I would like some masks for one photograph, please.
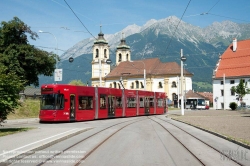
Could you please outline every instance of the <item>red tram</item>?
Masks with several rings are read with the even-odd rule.
[[[115,117],[126,117],[143,115],[162,114],[167,113],[166,101],[167,97],[164,92],[152,92],[148,91],[128,90],[124,90],[120,89],[99,87],[79,86],[72,85],[54,84],[50,84],[46,85],[41,85],[41,108],[39,117],[41,122],[64,121],[79,121],[99,119]]]

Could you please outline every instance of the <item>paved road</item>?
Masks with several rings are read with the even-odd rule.
[[[35,165],[39,164],[44,165],[74,165],[81,159],[80,165],[162,165],[238,165],[222,154],[232,154],[231,158],[242,165],[250,165],[250,151],[227,141],[187,125],[165,118],[166,115],[125,118],[111,119],[92,121],[73,123],[41,124],[36,122],[23,124],[18,124],[21,126],[32,126],[38,128],[24,133],[20,133],[0,138],[0,153],[0,157],[9,157],[15,151],[20,151],[31,150],[41,146],[41,140],[45,140],[43,144],[51,142],[50,137],[62,140],[50,146],[46,146],[32,151],[37,153],[24,157],[11,165]],[[214,147],[217,151],[208,147],[167,122],[171,122]],[[165,122],[156,118],[160,118],[167,121]],[[183,142],[179,143],[176,138]],[[13,121],[12,126],[16,124]],[[68,139],[61,139],[61,137],[66,138]],[[71,133],[71,137],[67,138]]]

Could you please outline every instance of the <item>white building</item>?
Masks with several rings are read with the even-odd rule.
[[[250,77],[250,40],[246,40],[238,41],[234,38],[233,42],[220,57],[213,74],[213,87],[214,109],[230,109],[229,104],[232,102],[236,102],[239,106],[240,102],[236,100],[236,94],[231,91],[232,86],[237,86],[239,83],[241,78],[242,79],[248,84],[248,87],[250,87],[249,81]],[[250,96],[248,93],[243,99],[243,101],[247,104],[245,105],[250,105]]]
[[[98,39],[94,43],[93,50],[92,73],[92,86],[99,86],[117,88],[133,89],[140,90],[144,90],[162,92],[166,92],[170,100],[177,102],[180,95],[180,79],[181,67],[175,62],[170,62],[162,63],[158,58],[146,59],[132,61],[130,47],[126,44],[126,40],[122,36],[121,43],[117,46],[116,55],[116,67],[110,72],[110,65],[106,63],[106,60],[109,59],[109,48],[108,44],[104,38],[104,36],[100,31]],[[184,70],[184,81],[183,79],[184,87],[184,91],[192,90],[192,74],[186,70]]]

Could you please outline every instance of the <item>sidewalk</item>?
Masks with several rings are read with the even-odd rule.
[[[26,124],[30,123],[39,122],[39,118],[28,118],[26,119],[18,119],[6,120],[4,124],[3,122],[2,125],[7,126],[7,125],[16,124]]]

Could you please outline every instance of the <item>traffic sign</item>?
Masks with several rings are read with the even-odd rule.
[[[69,61],[71,64],[74,60],[74,58],[72,57],[71,58],[70,56]]]
[[[54,76],[54,80],[55,82],[60,81],[62,81],[62,76],[63,70],[61,69],[55,69]]]
[[[107,64],[111,64],[112,63],[111,59],[107,59],[106,62]]]

